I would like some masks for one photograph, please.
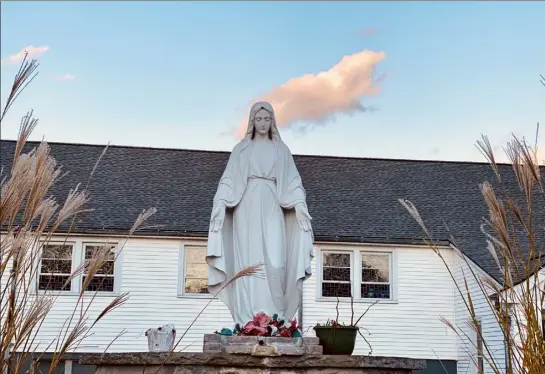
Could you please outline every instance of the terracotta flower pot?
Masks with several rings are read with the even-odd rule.
[[[316,335],[319,339],[320,344],[323,348],[323,353],[330,355],[352,355],[355,345],[356,338],[359,328],[352,326],[338,326],[334,327],[328,326],[315,326],[314,329]]]

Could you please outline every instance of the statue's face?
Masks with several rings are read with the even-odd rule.
[[[254,124],[256,132],[261,135],[267,135],[270,129],[272,124],[272,120],[271,116],[267,110],[261,109],[255,115],[254,120]]]

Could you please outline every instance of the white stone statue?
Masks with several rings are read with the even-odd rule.
[[[217,295],[228,307],[235,322],[242,326],[253,319],[256,314],[263,311],[271,316],[275,313],[286,318],[293,318],[298,308],[303,281],[311,275],[311,266],[313,239],[311,220],[306,203],[306,193],[291,153],[279,135],[272,106],[266,102],[258,102],[251,107],[246,135],[233,149],[214,198],[210,225],[206,260],[209,266],[208,283],[209,292],[216,294],[234,274],[246,267],[260,263],[264,264],[265,277],[243,277],[232,283]]]

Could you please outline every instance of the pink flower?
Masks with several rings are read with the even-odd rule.
[[[260,312],[254,316],[253,323],[254,321],[255,325],[262,327],[266,327],[272,322],[272,318],[267,315],[266,313],[262,312]]]
[[[266,326],[258,326],[253,322],[255,321],[251,321],[246,324],[242,330],[242,335],[253,336],[263,336],[267,334],[267,330]]]

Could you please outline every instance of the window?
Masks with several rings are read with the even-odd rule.
[[[390,254],[374,254],[363,252],[361,254],[361,265],[362,269],[361,282],[361,298],[382,299],[390,299]]]
[[[388,252],[349,250],[344,251],[330,250],[321,251],[321,276],[319,280],[320,284],[318,288],[319,297],[326,298],[349,298],[352,296],[356,299],[378,299],[393,300],[392,278],[392,253]]]
[[[38,286],[40,290],[69,291],[71,290],[71,284],[70,279],[72,272],[72,262],[73,246],[69,244],[58,245],[52,244],[47,244],[42,246],[42,252]]]
[[[116,253],[115,250],[115,245],[106,244],[84,244],[84,261],[88,262],[95,258],[99,258],[101,262],[103,262],[102,266],[98,269],[91,280],[86,286],[86,291],[114,292],[114,265]],[[82,287],[84,287],[87,270],[87,267],[82,277]]]
[[[327,297],[350,297],[352,292],[351,282],[352,278],[351,269],[351,253],[332,253],[324,252],[322,259],[322,296]]]
[[[39,291],[57,291],[78,293],[85,287],[85,292],[117,292],[119,287],[118,276],[121,258],[117,258],[116,243],[95,242],[90,239],[86,242],[80,239],[76,239],[70,242],[54,243],[47,242],[41,244],[41,253],[38,273],[33,283]],[[97,255],[104,262],[96,272],[91,280],[86,284],[86,275],[89,264]]]
[[[208,266],[205,260],[206,254],[206,247],[196,246],[186,246],[184,253],[184,268],[183,291],[184,294],[208,294]]]

